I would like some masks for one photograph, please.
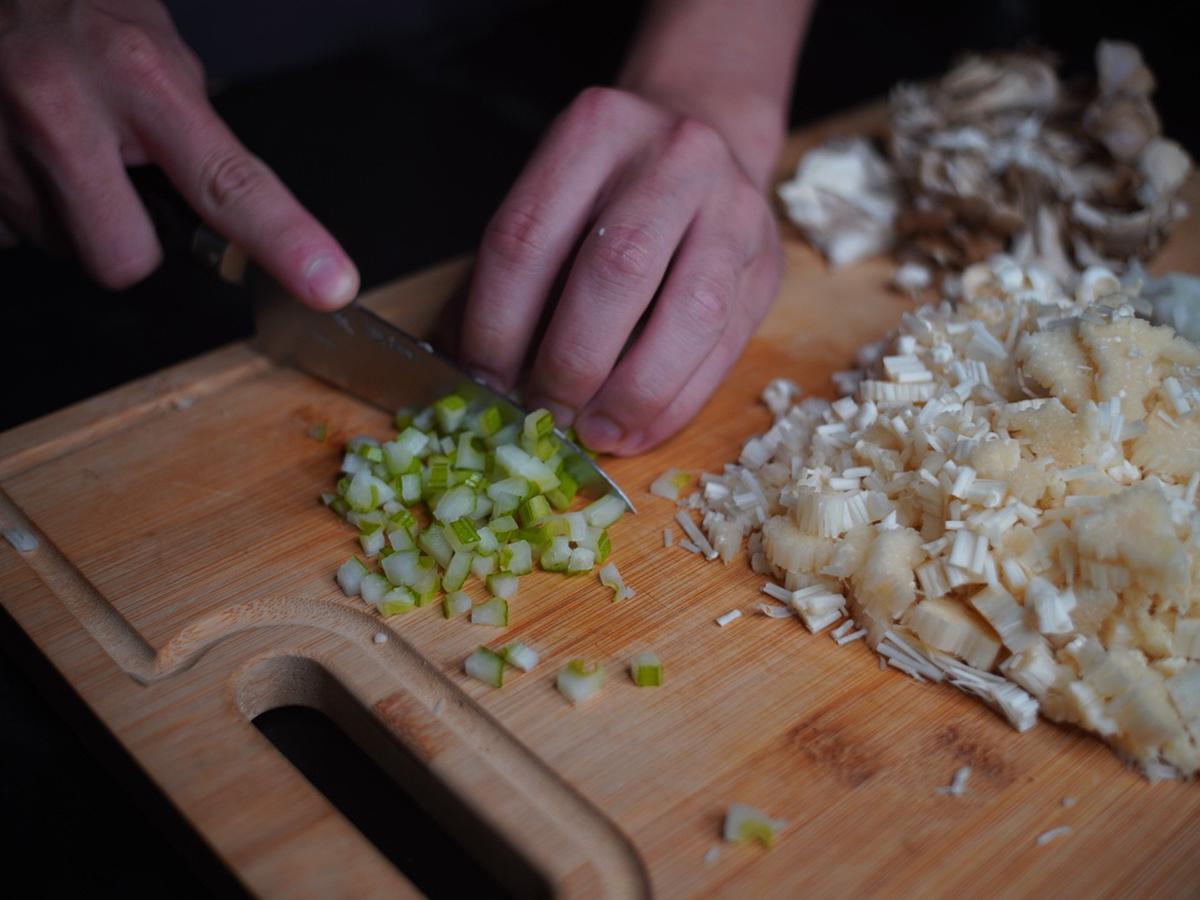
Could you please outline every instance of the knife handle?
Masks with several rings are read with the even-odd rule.
[[[129,170],[129,176],[155,228],[164,256],[186,256],[203,269],[212,273],[226,283],[241,284],[244,280],[248,259],[243,249],[230,242],[206,225],[176,191],[161,170],[153,166],[141,166]]]

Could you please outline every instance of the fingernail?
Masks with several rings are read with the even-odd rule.
[[[622,441],[624,437],[624,432],[613,420],[601,414],[593,414],[585,417],[577,424],[576,429],[583,442],[591,449],[602,452],[609,452],[616,448]]]
[[[329,255],[320,255],[309,263],[305,272],[305,281],[311,297],[323,306],[332,307],[342,306],[352,300],[357,293],[359,285],[358,275],[352,266],[347,265]]]

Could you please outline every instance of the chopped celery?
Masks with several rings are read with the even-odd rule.
[[[543,408],[526,414],[523,425],[523,435],[527,438],[536,440],[552,432],[555,424],[552,414]]]
[[[401,476],[401,498],[404,503],[411,505],[419,502],[422,498],[423,488],[421,475],[418,473],[409,473]]]
[[[455,431],[466,416],[467,410],[467,403],[464,398],[456,394],[449,394],[436,401],[433,406],[434,414],[437,420],[439,428],[443,434],[449,434]]]
[[[363,601],[369,604],[377,604],[392,587],[388,580],[382,575],[375,573],[370,573],[363,578],[361,583],[360,594]]]
[[[471,609],[470,623],[498,627],[506,627],[508,623],[508,605],[506,599],[500,596],[495,596],[489,600]]]
[[[487,576],[486,583],[489,592],[495,597],[510,599],[516,595],[518,584],[518,577],[510,573],[498,573]]]
[[[773,819],[759,809],[735,802],[728,808],[723,827],[723,834],[726,841],[737,842],[757,841],[764,847],[770,848],[777,831],[784,826],[784,822]]]
[[[386,536],[381,525],[373,525],[372,530],[360,532],[360,543],[364,553],[368,558],[376,556],[383,549],[386,542]]]
[[[532,571],[532,562],[531,549],[528,542],[521,540],[510,543],[500,550],[500,566],[502,571],[517,575],[527,574]]]
[[[596,564],[604,564],[611,552],[611,541],[606,530],[602,530],[596,542],[595,558]]]
[[[631,660],[631,675],[637,687],[662,686],[662,666],[658,656],[654,652],[646,651],[635,654]]]
[[[449,528],[450,532],[460,545],[467,546],[479,543],[480,539],[479,533],[471,521],[465,518],[460,518],[450,523]],[[449,539],[450,534],[446,535]]]
[[[472,429],[477,436],[485,439],[490,437],[500,430],[503,424],[503,417],[500,409],[496,404],[492,404],[480,412],[474,422]]]
[[[518,525],[515,519],[510,515],[503,515],[492,519],[489,527],[498,540],[505,540],[518,530]]]
[[[412,610],[416,604],[416,595],[408,586],[397,586],[384,594],[377,604],[377,608],[381,615],[386,617],[406,613]]]
[[[493,687],[500,688],[503,682],[504,661],[501,656],[485,647],[481,646],[467,658],[464,664],[464,670],[467,675]]]
[[[546,497],[556,511],[565,511],[573,501],[578,491],[579,484],[576,479],[564,471],[558,473],[560,483],[558,487],[546,493]]]
[[[563,535],[552,539],[551,543],[547,549],[543,550],[540,560],[540,565],[544,570],[554,572],[565,572],[571,553],[571,549],[569,539]]]
[[[526,672],[531,671],[537,664],[539,660],[538,653],[523,643],[514,641],[506,645],[502,650],[500,655],[508,664]]]
[[[446,538],[441,528],[435,527],[430,527],[423,532],[417,540],[418,546],[436,560],[437,564],[443,567],[448,565],[453,554],[454,550]]]
[[[594,552],[583,548],[575,548],[571,553],[566,568],[567,574],[581,574],[590,572],[594,565]]]
[[[430,458],[425,480],[425,489],[427,493],[432,493],[444,491],[450,486],[451,481],[450,462],[447,457]]]
[[[551,512],[550,505],[547,499],[541,495],[535,495],[523,503],[519,509],[518,518],[522,525],[526,527],[534,525],[546,518]]]
[[[490,526],[485,525],[477,529],[478,541],[473,549],[476,553],[484,555],[491,555],[496,553],[499,548],[499,543],[498,539]]]
[[[475,447],[473,435],[463,432],[458,438],[455,461],[455,468],[465,470],[481,472],[486,468],[486,458],[484,453]]]
[[[573,704],[579,704],[595,694],[601,687],[604,676],[602,667],[597,663],[590,664],[581,659],[573,659],[557,674],[556,685],[559,691]]]
[[[382,561],[381,566],[388,580],[393,584],[411,586],[417,578],[419,554],[416,550],[404,550],[395,552]]]
[[[455,552],[442,577],[442,587],[446,590],[451,592],[460,590],[465,583],[470,571],[474,554],[467,550],[461,550]]]
[[[448,489],[438,501],[433,510],[434,518],[440,522],[450,522],[467,517],[474,511],[476,499],[475,492],[466,486],[459,486]]]
[[[471,568],[472,574],[481,579],[485,579],[494,572],[496,567],[498,554],[494,553],[490,555],[477,555],[473,558]]]
[[[460,590],[452,590],[443,598],[443,614],[445,618],[449,619],[467,612],[471,609],[472,602],[469,596]]]
[[[556,488],[559,484],[559,479],[545,463],[512,444],[506,444],[496,448],[495,453],[497,466],[510,475],[525,478],[535,483],[540,491],[547,491]]]
[[[359,596],[361,589],[362,581],[369,572],[366,566],[356,557],[350,557],[339,569],[336,575],[337,582],[347,596]]]
[[[627,587],[614,564],[609,563],[602,566],[598,574],[601,583],[613,590],[614,594],[613,602],[633,597],[635,592],[631,588]]]
[[[590,504],[582,511],[588,525],[597,526],[603,528],[607,528],[617,521],[624,513],[626,509],[625,503],[619,496],[610,493]]]

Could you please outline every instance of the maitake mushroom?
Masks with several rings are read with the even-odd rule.
[[[1098,76],[1095,97],[1084,99],[1065,89],[1048,59],[1030,52],[970,57],[936,82],[897,85],[889,101],[890,125],[886,143],[891,169],[903,195],[895,204],[895,185],[866,140],[826,145],[802,158],[795,179],[780,186],[781,197],[813,243],[837,264],[894,244],[900,261],[950,274],[1004,250],[1024,266],[1036,266],[1069,286],[1088,266],[1104,266],[1118,272],[1156,252],[1185,209],[1177,195],[1192,165],[1182,146],[1160,135],[1160,122],[1149,99],[1156,82],[1134,44],[1103,40],[1095,51]],[[849,167],[870,170],[870,178],[859,177],[852,192],[831,190],[815,173]],[[859,213],[835,215],[830,193]],[[864,196],[885,196],[892,202],[864,202]]]

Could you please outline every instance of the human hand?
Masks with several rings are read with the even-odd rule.
[[[20,235],[44,248],[72,245],[85,268],[106,287],[119,290],[141,280],[157,266],[161,251],[152,225],[124,170],[127,165],[158,164],[197,213],[214,229],[238,245],[296,296],[315,307],[332,308],[350,301],[358,291],[358,273],[340,246],[299,204],[267,166],[244,149],[207,101],[201,64],[179,38],[164,7],[153,0],[0,0],[0,244]]]
[[[774,218],[761,190],[743,168],[725,137],[710,125],[620,89],[592,88],[582,93],[552,127],[490,223],[482,240],[462,327],[462,356],[465,364],[502,390],[514,385],[546,304],[554,304],[549,326],[536,353],[526,390],[527,406],[550,408],[560,426],[573,423],[584,444],[599,451],[632,454],[652,447],[674,433],[696,413],[722,379],[768,308],[778,283],[781,259]],[[625,348],[648,307],[646,325]]]

